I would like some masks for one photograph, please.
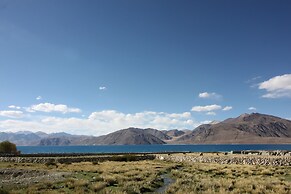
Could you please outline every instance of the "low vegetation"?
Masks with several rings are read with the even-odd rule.
[[[0,143],[0,155],[3,154],[18,154],[21,152],[17,151],[17,149],[15,144],[8,141],[4,141]]]
[[[51,178],[54,173],[60,172],[69,173],[57,180],[53,181],[50,179],[41,179],[30,184],[29,186],[25,184],[19,185],[13,180],[8,184],[2,185],[4,190],[10,190],[10,193],[87,193],[136,193],[153,192],[158,188],[163,185],[163,181],[159,176],[177,167],[177,164],[169,162],[155,161],[133,161],[129,162],[121,161],[107,161],[105,162],[86,162],[67,164],[18,164],[0,163],[0,168],[27,169],[34,171],[38,170],[43,171],[43,170],[51,172]]]
[[[135,159],[126,157],[115,161],[93,162],[67,163],[38,164],[26,163],[0,163],[0,180],[5,180],[0,183],[0,193],[31,193],[128,193],[132,194],[145,193],[154,193],[160,189],[164,184],[164,179],[165,175],[172,180],[170,185],[167,184],[163,192],[168,194],[175,193],[206,193],[271,193],[286,194],[291,192],[291,167],[256,166],[246,165],[225,165],[209,163],[181,163],[155,160],[133,161]],[[11,176],[4,175],[11,170]]]
[[[180,170],[172,170],[170,174],[178,180],[167,189],[166,193],[203,193],[207,194],[212,193],[252,193],[256,194],[263,193],[286,194],[291,192],[291,167],[278,167],[266,166],[244,165],[225,165],[209,163],[194,163],[190,164],[188,163]]]

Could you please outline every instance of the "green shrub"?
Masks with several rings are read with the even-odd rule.
[[[16,145],[15,144],[8,141],[4,141],[0,143],[0,154],[18,154],[21,152],[17,151]]]
[[[110,159],[110,161],[116,161],[123,162],[138,161],[139,159],[140,158],[136,155],[135,155],[125,154],[127,155],[116,156],[112,156]]]
[[[45,164],[47,167],[52,166],[56,166],[57,168],[57,163],[53,160],[48,160]]]

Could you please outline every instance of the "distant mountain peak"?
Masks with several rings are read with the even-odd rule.
[[[27,135],[28,134],[32,134],[34,132],[28,131],[17,131],[19,132],[15,132],[15,134],[23,134]]]
[[[162,138],[167,136],[160,131],[155,129],[149,129],[151,128],[145,129],[143,129],[131,127],[130,128],[119,130],[109,134],[102,136],[98,137],[94,140],[93,141],[94,144],[99,145],[126,145],[153,144],[165,144],[165,143],[162,139]]]

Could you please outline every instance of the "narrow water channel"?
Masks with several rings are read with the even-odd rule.
[[[156,193],[164,193],[169,186],[170,185],[176,181],[176,180],[171,178],[169,173],[165,174],[162,174],[161,177],[163,179],[163,183],[164,183],[162,187],[158,188],[155,192]]]

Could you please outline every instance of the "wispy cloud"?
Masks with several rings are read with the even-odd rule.
[[[274,77],[269,79],[269,80],[262,82],[258,85],[258,88],[262,90],[266,90],[266,92],[268,92],[261,97],[268,98],[278,98],[287,97],[291,97],[291,74],[284,74],[286,75],[276,76]]]
[[[17,110],[21,109],[21,107],[13,105],[9,105],[11,106],[8,106],[8,108],[13,109],[19,109]]]
[[[159,112],[147,111],[131,114],[127,114],[113,110],[105,110],[98,112],[93,112],[88,118],[93,121],[97,122],[103,125],[115,125],[117,130],[121,128],[132,126],[143,128],[154,127],[152,128],[162,129],[183,128],[188,127],[192,128],[198,123],[191,119],[191,112],[177,113],[171,113]]]
[[[41,104],[32,105],[31,107],[27,108],[27,111],[30,112],[40,111],[41,112],[60,112],[64,114],[67,113],[78,113],[82,111],[78,108],[74,108],[66,106],[68,105],[61,104],[43,103],[39,103]]]
[[[37,96],[36,99],[37,100],[41,100],[43,98],[41,96]]]
[[[134,126],[134,127],[145,128],[168,129],[193,129],[202,123],[193,120],[190,112],[174,113],[159,112],[147,111],[134,113],[130,114],[121,112],[114,110],[104,110],[102,111],[92,112],[87,119],[82,117],[78,118],[72,117],[67,118],[59,117],[40,117],[30,118],[33,120],[0,120],[0,131],[13,131],[30,130],[35,132],[40,130],[40,129],[44,132],[48,132],[50,133],[63,131],[74,134],[80,134],[95,135],[97,136],[106,134],[113,132],[117,130]]]
[[[204,120],[206,121],[202,121],[201,124],[209,124],[214,121],[210,120]]]
[[[214,99],[218,99],[222,98],[222,96],[214,92],[209,92],[211,93],[207,92],[201,92],[203,93],[199,93],[198,97],[201,98],[207,98]]]
[[[4,117],[13,118],[20,118],[24,116],[23,112],[21,111],[3,110],[5,111],[0,111],[0,116]]]
[[[254,77],[246,81],[245,82],[245,83],[250,85],[251,88],[255,88],[258,87],[259,83],[259,80],[263,79],[262,78],[262,76],[258,76]]]
[[[214,104],[212,105],[200,106],[196,106],[192,107],[191,111],[200,112],[209,112],[221,109],[222,107],[220,105]]]
[[[226,106],[221,110],[226,111],[228,111],[233,109],[233,107],[231,106]]]
[[[257,76],[255,77],[254,77],[246,81],[246,83],[252,83],[257,82],[260,78],[261,80],[262,76]]]
[[[249,107],[248,110],[252,111],[256,111],[257,109],[254,107]]]
[[[105,90],[108,89],[104,86],[101,86],[100,85],[99,90]]]
[[[206,115],[213,115],[213,116],[217,114],[214,112],[207,112]]]
[[[221,110],[224,111],[228,111],[232,109],[233,108],[232,106],[228,106],[222,107],[221,105],[213,104],[212,105],[198,106],[196,106],[192,107],[191,111],[196,112],[206,112],[206,115],[214,115],[218,114],[215,112]]]

